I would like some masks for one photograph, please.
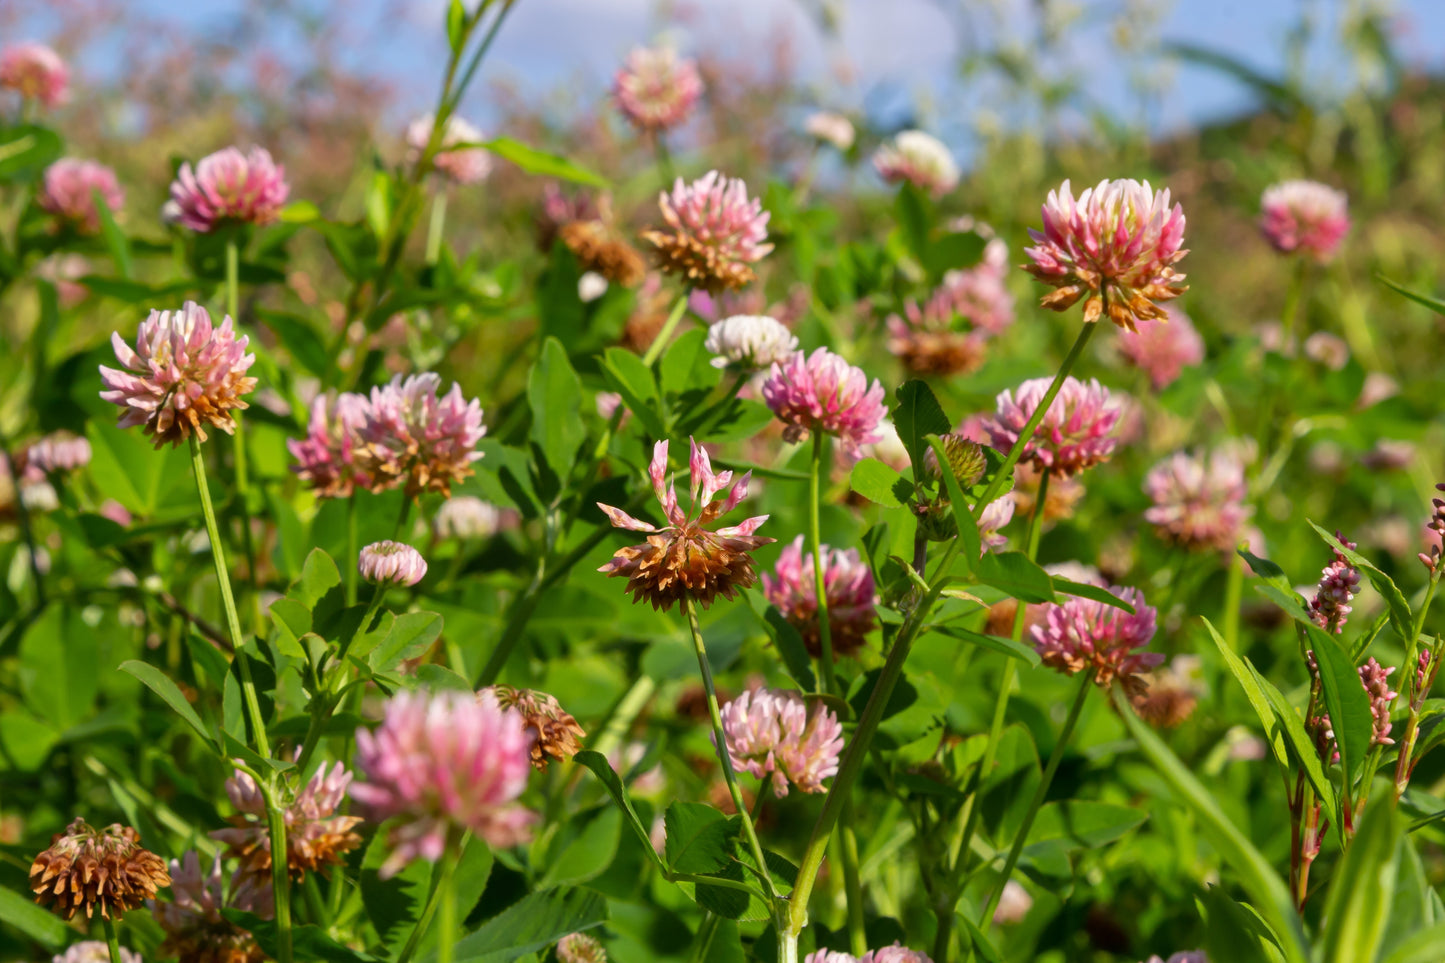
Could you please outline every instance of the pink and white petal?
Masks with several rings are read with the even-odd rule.
[[[725,537],[744,536],[750,536],[771,516],[763,515],[747,519],[735,526],[716,530],[717,535]]]
[[[649,523],[636,519],[620,509],[601,503],[597,503],[598,508],[606,514],[614,527],[643,532],[653,533],[659,530]]]

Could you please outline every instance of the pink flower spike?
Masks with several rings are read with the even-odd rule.
[[[703,91],[702,79],[694,60],[678,57],[676,51],[668,47],[648,48],[637,47],[633,49],[614,77],[613,99],[620,112],[640,132],[662,133],[686,122]]]
[[[883,385],[875,379],[870,388],[865,372],[825,348],[818,348],[810,356],[799,350],[782,364],[775,363],[761,390],[768,407],[788,426],[783,435],[789,442],[800,442],[811,432],[820,431],[838,437],[849,457],[856,457],[860,446],[877,442],[883,438],[880,426],[886,414]]]
[[[1049,468],[1057,475],[1066,477],[1107,460],[1118,442],[1110,435],[1123,415],[1123,404],[1096,380],[1083,383],[1069,375],[1022,451],[1020,462],[1031,461],[1038,470]],[[1026,381],[1014,392],[1006,390],[997,397],[995,415],[984,424],[992,446],[1001,451],[1009,451],[1043,399],[1052,381],[1049,377]]]
[[[253,147],[245,154],[233,146],[211,154],[201,160],[193,170],[190,162],[182,163],[170,188],[171,199],[175,204],[175,222],[201,233],[209,233],[228,223],[267,224],[275,221],[289,194],[283,167],[275,164],[269,152],[260,147]]]
[[[1350,227],[1347,194],[1311,180],[1290,180],[1270,186],[1261,197],[1260,229],[1269,243],[1280,253],[1304,253],[1321,264],[1332,261]]]
[[[23,42],[0,50],[0,88],[17,91],[23,99],[37,101],[49,109],[58,106],[69,100],[69,71],[65,63],[55,51],[46,45],[34,42]]]
[[[111,212],[119,211],[124,204],[125,193],[112,169],[94,161],[63,157],[46,169],[41,190],[37,200],[41,207],[81,234],[94,234],[100,230],[101,219],[94,193],[98,192],[102,201]]]

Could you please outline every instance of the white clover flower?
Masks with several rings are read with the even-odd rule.
[[[710,326],[705,345],[706,349],[717,355],[712,361],[713,366],[721,368],[734,364],[753,369],[763,369],[786,360],[798,348],[798,340],[789,329],[771,316],[736,315],[717,322]]]

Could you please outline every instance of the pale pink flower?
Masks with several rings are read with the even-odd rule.
[[[98,509],[98,514],[110,520],[123,527],[129,527],[133,521],[133,515],[120,503],[112,499],[106,499]]]
[[[1124,411],[1121,403],[1094,378],[1086,383],[1068,376],[1031,437],[1026,442],[1019,462],[1031,461],[1038,470],[1049,468],[1055,475],[1068,476],[1107,460],[1116,446],[1117,438],[1110,436]],[[997,397],[995,414],[984,426],[994,447],[1003,452],[1011,450],[1053,382],[1049,377],[1027,380],[1014,392],[1006,390]]]
[[[1165,318],[1145,322],[1133,330],[1120,331],[1117,345],[1124,359],[1147,374],[1154,389],[1159,391],[1176,381],[1185,368],[1198,365],[1205,357],[1205,344],[1186,313],[1168,303],[1164,307]]]
[[[358,435],[363,443],[355,454],[356,464],[371,477],[374,491],[404,483],[407,495],[414,497],[423,492],[450,493],[451,486],[474,474],[471,464],[483,456],[475,448],[486,432],[479,400],[466,401],[458,383],[445,396],[437,397],[441,377],[433,372],[408,376],[397,375],[386,385],[373,388]]]
[[[727,750],[734,769],[765,779],[771,776],[774,792],[780,797],[788,795],[790,782],[805,794],[825,792],[824,780],[836,774],[843,745],[842,727],[834,713],[821,704],[816,704],[812,713],[799,693],[783,690],[757,689],[747,691],[723,707],[721,715]]]
[[[235,425],[231,410],[248,408],[242,396],[254,389],[257,380],[246,375],[256,356],[246,353],[248,338],[235,336],[229,315],[219,328],[214,328],[208,311],[193,302],[186,302],[179,311],[153,311],[140,326],[134,351],[114,332],[111,343],[124,371],[103,366],[99,368],[105,389],[99,396],[123,408],[117,425],[122,428],[142,426],[144,433],[153,437],[157,448],[168,442],[178,446],[192,435],[205,442],[207,425],[232,433]]]
[[[26,470],[33,469],[43,474],[71,472],[84,467],[91,461],[92,450],[88,439],[60,430],[45,436],[30,444],[25,450],[23,459]]]
[[[861,559],[857,549],[840,550],[823,545],[824,581],[829,618],[831,647],[835,656],[849,656],[861,647],[875,624],[876,589],[871,570]],[[810,654],[816,657],[821,655],[814,559],[811,551],[806,550],[802,534],[781,551],[773,576],[762,574],[765,597],[800,634]]]
[[[1007,544],[1007,536],[1000,533],[1011,521],[1016,511],[1016,501],[1013,492],[1008,492],[989,503],[978,517],[976,522],[984,551],[1000,549]]]
[[[65,63],[52,48],[36,42],[23,42],[5,48],[0,54],[0,88],[15,90],[25,99],[38,101],[49,109],[67,102],[69,95],[69,70]]]
[[[219,854],[213,859],[209,871],[203,873],[198,854],[192,849],[180,860],[171,860],[171,902],[151,901],[152,915],[165,935],[158,952],[162,958],[232,960],[260,959],[260,953],[250,933],[225,919],[221,911],[228,908],[251,912],[265,920],[275,916],[271,885],[257,885],[256,881],[243,882],[239,871],[226,886]]]
[[[905,948],[900,943],[896,942],[892,945],[867,952],[859,959],[858,963],[932,963],[931,958],[923,952]]]
[[[1269,243],[1278,251],[1285,253],[1299,252],[1307,254],[1319,263],[1326,263],[1333,259],[1350,226],[1347,195],[1324,184],[1307,180],[1290,180],[1268,187],[1261,197],[1260,229]]]
[[[1210,963],[1204,951],[1182,951],[1172,954],[1166,961],[1156,955],[1152,956],[1142,963]]]
[[[834,950],[820,949],[804,957],[804,963],[858,963],[858,958],[847,952]]]
[[[816,111],[805,120],[805,132],[817,140],[828,143],[841,152],[847,152],[854,144],[856,135],[854,126],[848,118],[836,112],[824,111]]]
[[[1048,603],[1043,606],[1041,623],[1032,626],[1031,637],[1043,663],[1069,675],[1087,671],[1099,687],[1108,688],[1116,679],[1133,695],[1143,695],[1148,686],[1140,674],[1164,661],[1164,654],[1136,651],[1149,643],[1156,631],[1156,609],[1145,604],[1143,593],[1132,587],[1106,586],[1110,592],[1135,608],[1133,613],[1090,599],[1069,596],[1063,603]]]
[[[746,185],[741,179],[728,179],[714,170],[688,185],[679,176],[671,193],[661,193],[658,203],[668,230],[650,230],[641,235],[656,247],[659,264],[664,271],[679,275],[687,283],[716,294],[724,289],[743,287],[756,277],[750,265],[761,260],[774,248],[767,240],[768,212],[762,210],[761,199],[748,197]]]
[[[1163,539],[1193,550],[1210,549],[1233,553],[1254,510],[1246,502],[1248,490],[1243,459],[1232,448],[1220,447],[1207,454],[1192,455],[1179,451],[1157,465],[1146,475],[1143,487],[1154,504],[1143,514]]]
[[[52,956],[52,963],[110,963],[111,959],[108,946],[104,941],[91,940],[72,944],[64,953]],[[123,947],[120,950],[121,963],[144,963],[140,954]]]
[[[1361,464],[1370,470],[1381,471],[1402,470],[1408,467],[1414,459],[1417,451],[1416,446],[1412,441],[1382,438],[1377,440],[1374,446],[1360,458]]]
[[[686,121],[703,92],[703,81],[694,60],[679,57],[674,49],[663,46],[655,48],[635,47],[614,77],[613,98],[618,109],[635,128],[643,132],[664,132],[680,125]]]
[[[412,547],[395,541],[383,540],[364,547],[359,554],[358,568],[361,575],[367,582],[403,586],[414,586],[426,575],[427,563],[418,551]]]
[[[566,935],[557,943],[556,952],[558,963],[607,963],[608,956],[601,943],[591,936],[580,932]]]
[[[1305,339],[1302,347],[1305,357],[1335,371],[1341,370],[1350,360],[1350,351],[1348,345],[1342,338],[1327,332],[1316,332]]]
[[[433,522],[433,531],[438,539],[477,540],[489,538],[502,528],[504,520],[503,513],[495,506],[475,496],[462,495],[449,498],[439,508]]]
[[[1008,328],[1014,321],[1014,302],[1005,282],[1007,247],[999,238],[988,241],[983,261],[971,268],[946,272],[941,285],[922,303],[910,300],[905,303],[903,315],[891,314],[887,321],[890,349],[913,372],[942,375],[964,373],[978,369],[984,359],[988,340]]]
[[[387,879],[416,858],[438,861],[449,844],[456,845],[460,831],[471,830],[493,848],[508,848],[526,840],[536,816],[517,803],[531,772],[531,736],[516,710],[503,710],[494,700],[477,698],[472,692],[400,692],[387,701],[381,725],[375,730],[358,729],[356,765],[367,781],[352,785],[349,793],[379,821],[401,816],[388,841],[394,849],[379,871]]]
[[[1396,671],[1396,667],[1384,668],[1373,656],[1357,668],[1362,685],[1369,696],[1373,725],[1371,745],[1394,745],[1395,741],[1390,737],[1391,723],[1390,714],[1392,705],[1399,693],[1391,689],[1387,678]],[[1427,651],[1420,653],[1428,657]]]
[[[491,173],[492,159],[489,151],[476,145],[485,140],[482,132],[469,122],[452,114],[447,120],[438,151],[432,158],[432,168],[455,184],[464,185],[479,183]],[[435,115],[428,114],[412,121],[407,128],[405,139],[408,147],[407,160],[413,166],[419,162],[434,133]]]
[[[1093,323],[1106,313],[1120,327],[1134,330],[1137,322],[1165,317],[1159,302],[1171,300],[1185,292],[1184,277],[1173,268],[1188,252],[1182,248],[1185,218],[1180,204],[1170,208],[1170,191],[1154,192],[1147,181],[1104,180],[1075,199],[1067,179],[1057,191],[1051,191],[1042,209],[1043,231],[1029,229],[1036,246],[1024,250],[1033,262],[1025,267],[1037,279],[1058,289],[1041,300],[1043,306],[1061,311],[1085,298],[1084,321]]]
[[[374,479],[356,466],[356,450],[362,444],[359,433],[365,421],[368,402],[364,395],[348,392],[318,396],[313,400],[307,436],[303,439],[289,439],[286,446],[298,463],[291,468],[319,497],[344,498],[351,496],[356,488],[374,488]]]
[[[124,205],[125,195],[113,170],[98,162],[73,158],[62,158],[49,166],[44,173],[43,183],[37,199],[39,206],[84,235],[100,231],[101,221],[94,192],[98,192],[103,202],[111,212],[118,211]]]
[[[729,599],[758,580],[751,553],[774,539],[753,534],[769,516],[750,517],[738,525],[711,530],[707,526],[736,507],[746,495],[751,476],[750,471],[734,484],[732,471],[713,472],[707,451],[690,439],[691,508],[685,512],[679,505],[674,484],[667,482],[668,441],[657,441],[648,475],[668,523],[663,529],[637,519],[612,506],[597,503],[615,527],[649,533],[645,543],[620,549],[598,570],[612,577],[628,578],[627,590],[636,601],[649,600],[655,609],[668,610],[674,603],[689,599],[706,609],[718,595]],[[717,494],[723,494],[721,501],[712,501]]]
[[[1356,410],[1363,410],[1398,394],[1400,389],[1398,382],[1388,375],[1381,372],[1369,372],[1366,376],[1355,405]]]
[[[290,875],[302,880],[308,872],[318,872],[325,867],[344,864],[345,854],[359,846],[362,840],[352,829],[363,820],[355,816],[335,815],[354,776],[338,761],[329,769],[324,763],[318,767],[310,780],[286,803],[283,816],[286,827],[286,861]],[[210,832],[210,837],[227,845],[226,856],[240,860],[240,874],[256,877],[262,887],[269,886],[272,858],[264,795],[249,775],[238,770],[225,783],[226,792],[238,814],[230,818],[231,827]]]
[[[883,385],[875,379],[870,387],[865,373],[828,349],[819,347],[810,356],[799,350],[784,362],[774,364],[762,388],[764,400],[777,417],[787,425],[783,435],[788,442],[800,442],[813,431],[837,436],[849,455],[857,454],[859,446],[882,440],[880,425],[886,414]]]
[[[873,164],[880,175],[890,183],[906,181],[937,198],[957,187],[960,176],[959,170],[948,147],[931,135],[919,130],[907,130],[896,135],[891,142],[884,144],[873,154]]]
[[[993,917],[993,922],[997,925],[1012,925],[1022,921],[1032,907],[1034,901],[1026,888],[1015,880],[1011,879],[1006,882]]]
[[[182,163],[170,188],[171,200],[175,203],[174,222],[201,233],[209,233],[228,223],[268,224],[276,220],[289,194],[283,166],[275,164],[268,150],[255,145],[246,153],[233,146],[206,156],[192,169],[190,162]]]
[[[1307,606],[1312,619],[1322,630],[1340,634],[1352,609],[1350,604],[1358,590],[1360,582],[1360,573],[1338,549],[1333,549],[1333,559],[1323,570],[1315,595]],[[1335,537],[1346,549],[1353,550],[1357,547],[1355,543],[1345,540],[1336,532]]]

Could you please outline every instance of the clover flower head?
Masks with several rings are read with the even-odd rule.
[[[63,953],[52,956],[52,963],[110,963],[111,958],[108,945],[103,941],[90,940],[73,944]],[[119,952],[122,963],[144,963],[140,954],[122,947]]]
[[[329,866],[344,864],[346,854],[361,844],[361,837],[352,830],[362,821],[360,817],[335,814],[345,797],[354,776],[339,761],[328,768],[323,762],[310,779],[286,804],[283,815],[286,826],[286,859],[289,875],[303,880],[307,872],[318,872]],[[226,792],[238,814],[230,818],[231,827],[211,832],[210,837],[227,846],[225,856],[240,860],[238,875],[264,889],[269,888],[272,857],[264,796],[249,775],[238,770],[225,783]]]
[[[175,203],[174,218],[176,223],[201,233],[209,233],[229,223],[264,225],[275,222],[289,194],[284,168],[276,164],[266,149],[255,145],[245,153],[233,146],[206,156],[192,168],[190,162],[182,163],[170,188],[170,198]]]
[[[1164,319],[1145,321],[1134,329],[1121,331],[1118,340],[1120,353],[1128,363],[1142,371],[1148,376],[1154,390],[1159,391],[1176,381],[1185,368],[1197,366],[1205,357],[1205,344],[1186,313],[1170,304],[1164,306]]]
[[[856,137],[854,125],[848,118],[839,113],[828,111],[816,111],[808,116],[804,125],[805,132],[816,140],[830,144],[840,152],[847,152],[854,144]]]
[[[125,193],[112,169],[95,161],[72,158],[62,158],[49,166],[44,173],[42,185],[37,199],[39,206],[83,234],[94,234],[101,229],[101,217],[96,204],[96,193],[110,212],[119,211],[124,204]]]
[[[24,451],[22,480],[41,481],[47,474],[72,472],[88,465],[92,456],[92,447],[87,439],[65,431],[58,431],[47,435],[29,444]]]
[[[1149,471],[1142,486],[1154,504],[1143,515],[1153,525],[1161,538],[1188,549],[1234,552],[1254,509],[1246,503],[1248,492],[1244,461],[1237,451],[1228,447],[1220,447],[1206,454],[1175,453]]]
[[[620,112],[638,131],[660,133],[681,125],[687,120],[703,92],[703,82],[695,61],[680,57],[672,47],[661,46],[653,48],[636,47],[632,50],[613,78],[613,100]]]
[[[372,480],[374,492],[403,483],[408,496],[415,497],[426,491],[450,495],[451,487],[474,474],[471,464],[483,456],[475,448],[486,432],[479,400],[466,400],[458,383],[446,395],[438,396],[441,377],[433,372],[410,376],[396,375],[388,385],[373,387],[358,434],[362,443],[354,454],[357,466]]]
[[[999,258],[986,255],[985,260],[974,267],[947,272],[941,285],[922,303],[912,300],[905,302],[903,313],[890,315],[887,321],[890,351],[899,357],[909,370],[924,374],[950,375],[974,371],[983,364],[989,339],[1007,329],[1014,320],[1014,304],[1004,280],[1004,266]],[[997,252],[1005,260],[1007,248],[995,237],[986,250]]]
[[[163,860],[139,845],[139,833],[132,827],[116,824],[97,830],[77,817],[62,833],[55,834],[49,847],[36,856],[29,870],[29,883],[38,903],[55,905],[56,911],[69,920],[82,908],[89,920],[97,908],[104,919],[117,919],[156,895],[156,890],[172,884]]]
[[[879,174],[890,184],[905,181],[938,198],[957,187],[960,176],[959,169],[948,147],[932,135],[919,130],[906,130],[896,135],[892,141],[880,147],[873,156],[873,163]]]
[[[256,380],[246,374],[256,359],[254,354],[247,354],[248,337],[236,337],[228,316],[218,328],[213,326],[209,313],[195,302],[186,302],[179,311],[152,311],[139,328],[134,351],[114,332],[111,343],[123,370],[99,366],[105,390],[99,396],[123,408],[117,425],[122,428],[141,426],[158,448],[168,442],[177,446],[194,434],[201,441],[207,440],[206,425],[234,433],[234,418],[230,411],[249,407],[241,397],[255,388]]]
[[[726,747],[734,769],[747,772],[761,779],[771,778],[774,791],[780,797],[788,795],[790,783],[806,794],[826,791],[823,781],[836,774],[843,745],[842,727],[834,713],[819,703],[810,711],[802,696],[793,691],[766,689],[748,690],[727,704],[721,712]]]
[[[580,932],[566,935],[557,944],[556,953],[559,963],[607,963],[609,957],[604,947],[592,936]]]
[[[1280,253],[1299,253],[1307,255],[1320,264],[1332,261],[1350,227],[1347,194],[1316,181],[1297,179],[1274,184],[1265,190],[1261,199],[1260,229],[1268,242]]]
[[[896,942],[891,946],[869,951],[859,958],[859,963],[932,963],[931,957],[921,951],[911,950]]]
[[[288,439],[286,446],[297,462],[291,468],[319,497],[336,498],[350,497],[357,488],[368,489],[374,487],[374,478],[357,466],[356,454],[361,442],[359,432],[366,419],[368,401],[365,396],[350,392],[319,395],[312,404],[307,436],[303,439]]]
[[[857,549],[842,550],[822,545],[825,591],[829,618],[831,647],[835,657],[851,655],[860,649],[876,622],[876,589],[871,570],[861,559]],[[814,559],[812,553],[805,550],[804,537],[800,535],[781,552],[773,574],[763,574],[762,579],[765,597],[800,634],[810,654],[818,658],[821,653]]]
[[[485,180],[492,170],[492,159],[489,151],[477,145],[485,139],[481,131],[465,119],[453,114],[447,119],[438,150],[431,160],[433,169],[452,183],[459,185],[471,185]],[[435,116],[428,114],[414,120],[408,125],[405,137],[407,148],[407,162],[413,166],[419,162],[433,135]]]
[[[37,101],[48,108],[57,107],[69,99],[69,69],[57,53],[48,46],[35,42],[22,42],[0,50],[0,88],[17,91],[23,99]]]
[[[756,277],[751,265],[761,260],[774,248],[767,240],[769,213],[763,210],[760,199],[748,197],[746,184],[740,179],[730,179],[713,170],[689,185],[678,177],[672,191],[660,194],[659,205],[667,229],[648,230],[642,236],[655,247],[659,266],[666,272],[680,276],[687,283],[716,295],[725,289],[743,287]]]
[[[362,578],[370,583],[406,586],[414,586],[423,579],[427,571],[427,563],[421,554],[413,547],[396,541],[384,540],[369,544],[360,551],[358,562],[358,568]]]
[[[538,690],[517,688],[505,685],[493,685],[480,690],[478,698],[494,700],[501,708],[514,710],[522,716],[525,726],[533,732],[535,738],[531,750],[531,762],[535,769],[546,770],[549,759],[568,760],[582,748],[579,741],[587,735],[575,718],[562,707],[554,696]]]
[[[1042,306],[1061,311],[1085,298],[1084,322],[1095,322],[1105,314],[1120,327],[1135,331],[1137,322],[1165,317],[1159,303],[1174,299],[1188,289],[1174,267],[1188,252],[1182,248],[1185,219],[1181,205],[1170,206],[1169,190],[1154,192],[1147,181],[1104,180],[1075,199],[1067,179],[1057,191],[1051,191],[1042,209],[1043,230],[1029,229],[1035,246],[1024,250],[1033,263],[1024,267],[1039,280],[1058,289],[1041,300]]]
[[[265,920],[275,916],[270,880],[242,882],[244,871],[238,871],[232,878],[228,895],[222,870],[221,856],[217,853],[208,872],[203,872],[198,854],[192,849],[180,860],[171,860],[172,898],[170,902],[151,901],[153,918],[166,935],[158,951],[164,959],[174,957],[184,963],[260,963],[267,958],[250,933],[227,920],[220,911],[227,908],[251,912]]]
[[[1123,404],[1096,380],[1084,382],[1068,376],[1023,450],[1020,462],[1030,461],[1039,470],[1050,469],[1053,474],[1066,477],[1108,460],[1118,440],[1111,436],[1123,413]],[[1005,390],[997,397],[995,414],[984,426],[994,447],[1002,451],[1009,451],[1047,393],[1052,378],[1026,380],[1016,391]]]
[[[798,339],[788,328],[772,317],[751,315],[733,315],[710,325],[704,347],[716,356],[711,362],[714,367],[723,368],[734,365],[741,369],[754,371],[767,368],[790,357],[797,349]]]
[[[433,531],[438,539],[477,540],[489,538],[502,528],[503,514],[497,507],[475,496],[459,495],[447,499],[438,509],[433,522]]]
[[[826,348],[819,347],[811,355],[798,351],[782,362],[775,362],[762,388],[764,400],[777,417],[787,425],[783,436],[790,442],[801,442],[812,431],[836,436],[850,456],[858,454],[859,446],[879,441],[882,437],[879,427],[886,414],[883,386],[875,379],[870,387],[866,374]]]
[[[751,553],[774,539],[753,534],[769,516],[750,517],[738,525],[714,530],[709,527],[718,518],[734,509],[747,494],[751,472],[734,482],[732,471],[713,472],[707,451],[690,439],[691,508],[685,511],[679,506],[675,486],[667,481],[668,441],[658,441],[647,473],[668,524],[661,528],[637,519],[612,506],[597,504],[617,528],[648,533],[646,543],[622,548],[598,571],[628,580],[627,590],[636,601],[648,600],[655,609],[668,610],[675,603],[689,598],[706,609],[718,595],[731,600],[742,589],[757,583],[757,575]]]
[[[1070,675],[1088,671],[1097,685],[1106,689],[1117,679],[1131,695],[1143,694],[1148,688],[1140,674],[1164,661],[1163,654],[1137,651],[1149,643],[1156,631],[1156,610],[1145,604],[1143,594],[1136,589],[1113,586],[1108,591],[1135,608],[1133,613],[1090,599],[1071,596],[1061,603],[1048,603],[1043,608],[1042,621],[1030,629],[1034,645],[1044,664]]]

